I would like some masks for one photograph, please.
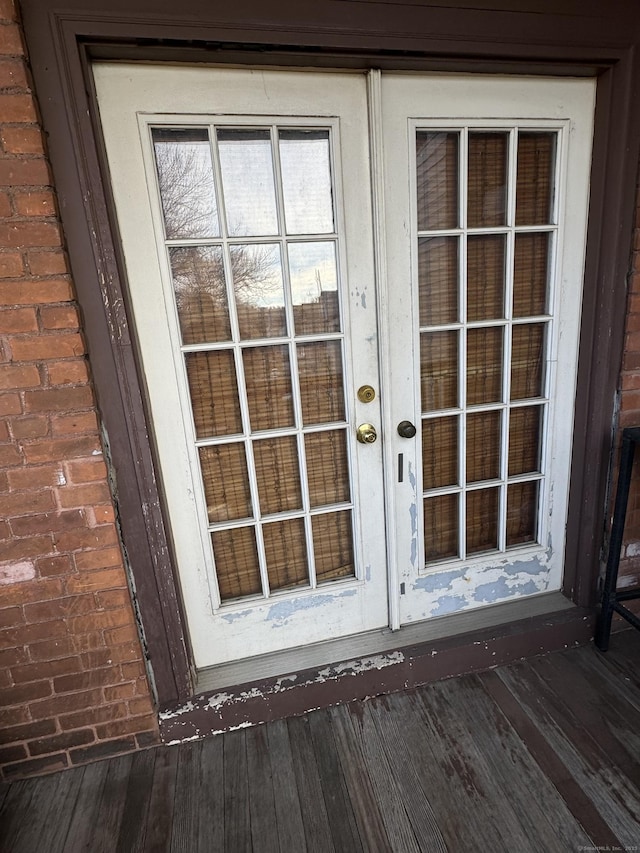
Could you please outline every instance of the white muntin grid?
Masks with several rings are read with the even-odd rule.
[[[146,117],[149,171],[156,189],[155,221],[163,265],[164,295],[174,347],[174,354],[195,494],[195,498],[213,609],[234,604],[235,599],[222,602],[218,585],[211,537],[214,532],[246,528],[254,530],[263,594],[243,597],[242,602],[318,587],[313,544],[312,520],[315,516],[349,511],[352,552],[356,566],[358,541],[354,533],[353,443],[349,435],[348,349],[345,345],[345,309],[343,297],[344,243],[342,237],[342,212],[336,188],[340,185],[339,163],[334,150],[340,145],[338,120],[288,118],[286,123],[265,117],[218,117],[209,123],[180,116],[168,121]],[[209,136],[220,236],[190,239],[165,239],[151,133],[155,129],[205,129]],[[234,236],[228,233],[222,175],[217,136],[217,129],[231,130],[235,129],[265,131],[269,134],[276,200],[277,234],[264,236]],[[278,130],[295,129],[326,132],[328,136],[334,231],[317,234],[287,234],[284,219],[284,196],[278,144]],[[171,247],[197,247],[221,247],[231,334],[230,341],[183,345],[174,293],[169,254]],[[280,256],[287,334],[277,337],[241,339],[232,275],[231,248],[239,245],[276,247]],[[296,335],[287,245],[326,242],[333,246],[336,265],[338,302],[340,314],[339,331]],[[186,370],[186,358],[190,353],[229,352],[233,353],[241,418],[242,432],[197,439]],[[262,430],[251,425],[243,352],[267,346],[286,350],[290,375],[294,421],[292,426]],[[210,524],[198,449],[239,443],[244,446],[252,512],[251,516]],[[306,344],[326,344],[329,348],[335,341],[340,351],[343,420],[304,425],[298,367],[298,348]],[[298,470],[302,504],[301,509],[268,514],[261,511],[258,479],[254,454],[254,440],[295,437],[298,456]],[[306,461],[305,435],[333,430],[346,445],[350,501],[311,507]],[[304,523],[308,584],[273,592],[269,583],[263,524],[300,518]]]
[[[437,332],[453,332],[457,337],[457,407],[423,412],[420,397],[416,397],[416,409],[421,412],[421,422],[455,415],[458,425],[457,484],[424,490],[422,466],[418,466],[419,492],[422,496],[419,531],[423,571],[446,564],[522,548],[538,547],[543,540],[545,488],[547,477],[548,415],[553,380],[554,324],[559,233],[561,152],[563,127],[556,122],[531,120],[509,123],[483,120],[475,124],[467,122],[413,122],[412,127],[414,146],[417,131],[455,133],[458,138],[458,227],[419,231],[417,225],[416,168],[414,147],[412,180],[413,194],[413,224],[414,316],[419,317],[418,259],[418,239],[432,237],[451,237],[457,240],[458,272],[458,322],[416,327],[415,374],[420,377],[420,335]],[[468,133],[503,133],[508,134],[506,212],[505,225],[479,228],[467,226],[468,182]],[[550,224],[515,226],[518,131],[554,133],[556,138],[551,186],[552,196]],[[505,235],[504,311],[502,318],[469,321],[467,317],[467,238],[474,235]],[[513,318],[514,259],[516,234],[549,234],[546,301],[548,314]],[[502,331],[501,397],[499,401],[478,405],[467,405],[467,336],[470,329],[496,328]],[[498,478],[468,483],[466,467],[467,439],[467,415],[483,412],[500,412],[500,469]],[[514,327],[520,325],[542,325],[542,361],[541,396],[511,401],[511,358]],[[446,495],[457,495],[458,517],[458,555],[425,562],[424,499]],[[535,406],[540,408],[539,468],[537,472],[508,476],[509,429],[511,413],[514,409]],[[497,546],[489,551],[467,553],[466,517],[467,493],[487,489],[498,489]],[[507,524],[507,487],[519,483],[538,483],[534,541],[508,547],[506,542]]]

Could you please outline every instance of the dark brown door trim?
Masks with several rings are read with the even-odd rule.
[[[185,0],[179,5],[163,0],[22,0],[25,31],[54,172],[109,456],[124,546],[132,575],[160,705],[183,700],[193,692],[188,645],[147,422],[135,340],[130,333],[126,289],[88,70],[92,58],[370,67],[536,74],[598,75],[597,111],[567,548],[565,593],[582,606],[593,605],[603,531],[617,381],[622,353],[626,289],[640,134],[640,112],[631,108],[638,95],[640,72],[635,41],[640,39],[639,15],[635,3],[619,0],[609,3],[558,0],[549,15],[543,2],[492,2],[493,11],[457,7],[453,0],[438,0],[438,4],[347,0],[265,3],[253,0],[217,5],[203,0]]]

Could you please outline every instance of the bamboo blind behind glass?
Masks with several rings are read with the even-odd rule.
[[[206,539],[212,549],[221,602],[245,596],[267,596],[277,590],[307,587],[354,575],[351,486],[343,379],[343,337],[339,299],[330,131],[326,129],[265,127],[206,127],[155,128],[152,132],[165,232],[193,422],[199,475],[207,511]]]
[[[512,128],[503,130],[417,130],[416,139],[418,292],[419,300],[425,563],[508,549],[538,540],[542,468],[547,401],[545,368],[550,342],[550,262],[555,246],[556,133],[547,131]]]

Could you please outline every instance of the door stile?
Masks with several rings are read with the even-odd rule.
[[[505,248],[504,315],[505,324],[503,334],[503,366],[511,365],[512,359],[513,329],[512,325],[513,313],[512,305],[515,241],[516,193],[517,171],[517,145],[519,126],[511,128],[509,132],[506,213],[506,221],[507,227]],[[511,371],[504,368],[502,399],[500,449],[500,488],[498,514],[498,549],[505,554],[507,547],[507,511],[508,443],[510,416],[510,407],[507,401],[511,400]],[[538,528],[540,521],[540,515],[538,510]]]
[[[367,83],[373,224],[373,242],[377,313],[380,386],[379,390],[380,406],[384,492],[389,628],[393,631],[400,629],[400,599],[401,591],[397,557],[396,492],[402,464],[398,460],[392,444],[393,426],[390,395],[392,385],[391,338],[391,329],[388,292],[388,275],[385,230],[386,206],[385,192],[382,93],[382,75],[380,69],[371,69],[367,76]]]
[[[171,353],[175,374],[183,379],[176,383],[176,391],[179,402],[179,412],[175,417],[179,419],[184,440],[177,445],[175,453],[186,455],[185,464],[198,476],[200,472],[200,463],[191,413],[191,403],[186,372],[185,353],[189,351],[197,351],[198,347],[172,346]],[[171,247],[170,241],[163,239],[164,224],[160,208],[150,202],[149,209],[158,260],[158,272],[162,288],[161,292],[171,341],[180,341],[178,309],[174,299],[169,252]],[[153,163],[152,125],[144,113],[138,113],[136,117],[139,137],[147,156],[142,157],[142,164],[145,174],[147,191],[150,199],[155,195],[160,198],[159,175]],[[212,556],[205,547],[202,537],[193,537],[190,546],[192,559],[200,560],[204,570],[210,607],[214,609],[220,605],[220,593]],[[208,524],[206,501],[198,489],[192,489],[190,495],[199,528],[204,530]],[[224,249],[223,258],[228,297],[229,279],[229,264]],[[217,157],[212,149],[211,154],[215,170]],[[229,321],[235,322],[232,314]]]
[[[466,447],[467,438],[466,389],[467,339],[466,331],[467,317],[467,287],[468,281],[467,224],[468,182],[464,179],[459,182],[458,196],[459,210],[459,250],[458,297],[459,301],[458,368],[459,375],[458,394],[458,428],[459,448]],[[460,545],[460,559],[466,559],[466,503],[464,491],[460,491],[457,498],[458,508],[458,541]],[[460,127],[459,175],[466,176],[468,169],[468,126]],[[424,501],[420,500],[420,514],[421,555],[426,553],[424,511]],[[467,454],[459,452],[459,484],[467,481]],[[417,206],[414,205],[412,212],[416,220],[414,233],[417,233]],[[419,124],[416,120],[411,129],[414,134],[417,130]],[[416,409],[416,413],[421,412],[422,407],[420,403]],[[420,420],[421,428],[423,422],[421,416]]]

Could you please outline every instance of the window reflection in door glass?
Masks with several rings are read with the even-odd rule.
[[[297,347],[300,393],[303,421],[304,425],[340,421],[344,419],[345,412],[341,342],[333,340],[302,344]]]
[[[248,405],[252,429],[257,430],[274,429],[293,426],[295,422],[294,416],[293,397],[288,346],[262,346],[245,348],[242,353]]]
[[[240,332],[242,339],[255,339],[265,337],[281,336],[286,334],[286,321],[284,305],[284,293],[280,249],[277,244],[235,244],[230,247],[230,253],[233,287],[235,295]]]
[[[457,322],[459,312],[458,288],[459,270],[459,238],[455,237],[444,237],[418,238],[418,274],[420,325],[425,326]]]
[[[194,422],[197,438],[206,438],[223,435],[229,435],[241,432],[242,426],[234,357],[231,348],[207,352],[191,352],[185,354],[185,361]]]
[[[292,235],[333,233],[334,229],[329,142],[329,132],[325,130],[281,129],[279,133],[279,145],[286,228],[287,233]]]
[[[546,324],[538,323],[513,326],[511,377],[511,399],[515,400],[541,396],[543,391],[544,371],[544,351]]]
[[[231,333],[222,250],[221,246],[190,246],[188,247],[170,247],[169,254],[174,290],[183,344],[195,344],[230,340]]]
[[[219,530],[212,533],[211,538],[215,558],[219,592],[222,602],[240,597],[260,594],[262,590],[259,561],[256,542],[255,529],[252,525],[228,530]]]
[[[312,525],[317,584],[327,583],[334,580],[355,575],[353,548],[352,517],[351,511],[330,513],[312,516]]]
[[[459,188],[458,177],[459,133],[435,131],[418,131],[416,135],[416,178],[418,225],[418,231],[453,228],[458,225],[458,200]]]
[[[546,224],[552,222],[552,218],[555,189],[554,185],[557,136],[555,132],[521,132],[518,137],[516,206],[516,225],[529,225]]]
[[[288,249],[290,276],[295,328],[297,334],[307,334],[340,331],[340,317],[337,284],[337,274],[334,242],[326,242],[290,243]]]
[[[346,411],[338,260],[340,256],[335,220],[331,128],[242,125],[153,131],[173,287],[190,396],[199,464],[221,601],[239,598],[325,583],[354,575],[352,494]]]
[[[505,265],[506,241],[505,235],[481,235],[469,236],[467,242],[467,321],[476,321],[498,319],[504,317]]]
[[[551,248],[551,233],[520,233],[515,235],[515,252],[513,286],[513,317],[533,316],[544,314],[547,310],[549,267],[549,263]]]
[[[309,585],[307,551],[304,523],[303,518],[293,518],[263,524],[263,534],[269,586],[271,590],[281,590]]]
[[[297,443],[295,436],[279,436],[253,442],[254,459],[261,512],[263,515],[302,509],[302,502]]]
[[[230,236],[259,236],[274,235],[278,233],[275,189],[270,134],[269,130],[218,129],[217,135],[228,231]]]
[[[506,193],[507,187],[508,133],[482,132],[469,132],[468,141],[468,227],[490,227],[504,225],[506,221]]]
[[[152,133],[161,200],[167,239],[183,239],[216,237],[220,234],[208,130],[203,128],[174,129],[168,128],[154,128]]]
[[[345,430],[328,430],[305,434],[305,451],[310,504],[314,507],[349,501],[350,497],[349,468],[347,445],[347,436]]]

